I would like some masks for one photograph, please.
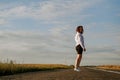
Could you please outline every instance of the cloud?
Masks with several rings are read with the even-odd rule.
[[[8,23],[6,20],[2,19],[0,19],[0,25],[4,25]]]
[[[24,16],[23,17],[28,15],[26,14],[28,14],[26,10],[27,10],[26,6],[18,6],[14,7],[5,9],[4,10],[0,12],[0,17],[8,18],[11,17],[15,18],[16,17],[20,17]]]
[[[114,44],[118,43],[119,41],[120,30],[117,28],[119,28],[119,24],[111,23],[99,23],[96,22],[88,24],[85,26],[85,32],[86,38],[90,40],[91,41],[95,41],[93,40],[97,41],[96,40],[98,41],[93,43],[98,43],[98,45],[101,41],[104,45],[105,42],[105,44],[110,46],[111,44],[113,47],[113,43],[111,42],[114,42]],[[90,36],[91,35],[93,36]]]
[[[58,60],[60,57],[60,60],[56,62],[56,63],[62,60],[62,59],[64,55],[69,53],[70,54],[73,49],[72,50],[73,46],[72,48],[71,43],[72,42],[68,42],[68,40],[70,41],[71,38],[66,36],[70,36],[68,34],[64,34],[65,35],[61,37],[60,35],[58,38],[57,33],[55,37],[52,33],[47,34],[49,33],[42,33],[39,31],[40,32],[34,31],[27,31],[23,30],[21,31],[19,30],[15,31],[5,30],[1,30],[0,33],[1,40],[0,41],[0,55],[1,55],[3,59],[8,59],[6,58],[10,59],[15,60],[18,62],[22,62],[23,60],[24,59],[26,63],[28,62],[43,63],[46,61],[46,63],[55,63],[55,61],[53,61],[57,58]],[[60,31],[64,32],[65,29],[63,28],[61,28]],[[45,58],[48,58],[49,56],[49,59],[47,59]],[[46,59],[46,60],[44,62],[44,59]],[[62,35],[63,35],[63,34],[59,33]],[[34,58],[33,56],[34,54]],[[32,62],[31,60],[32,58]]]
[[[0,12],[0,17],[24,17],[22,18],[26,17],[30,17],[35,18],[42,20],[53,20],[57,18],[57,19],[62,17],[69,16],[73,16],[73,14],[76,15],[81,13],[82,11],[83,10],[94,4],[98,2],[99,1],[94,0],[90,2],[88,1],[81,0],[69,1],[56,1],[52,0],[54,1],[47,1],[31,3],[33,5],[26,5],[22,4],[22,5],[15,6],[8,8],[6,8],[1,11]]]
[[[64,33],[62,32],[67,32],[68,30],[68,33],[70,29],[70,25],[65,25],[63,26],[58,26],[54,27],[49,30],[52,35],[57,37],[58,36],[62,36],[60,37],[64,36]]]
[[[95,13],[91,14],[91,8],[103,1],[101,0],[93,0],[89,1],[83,0],[47,0],[43,1],[39,1],[35,2],[31,1],[26,4],[21,1],[20,5],[18,2],[11,2],[11,4],[7,3],[3,3],[0,7],[0,25],[4,25],[8,24],[11,27],[6,27],[3,29],[4,26],[1,28],[0,33],[0,39],[1,37],[0,44],[0,54],[3,58],[7,58],[9,57],[19,60],[24,58],[26,63],[27,62],[35,62],[42,63],[47,62],[45,63],[53,62],[60,63],[64,62],[63,58],[69,59],[68,60],[68,62],[71,63],[75,57],[75,53],[76,53],[74,48],[75,44],[74,38],[76,25],[79,25],[80,23],[85,24],[85,40],[86,44],[87,52],[85,59],[88,59],[85,61],[90,61],[91,59],[91,62],[97,63],[97,57],[100,61],[101,59],[100,63],[104,63],[104,59],[107,62],[110,58],[110,61],[115,60],[116,56],[118,60],[118,56],[120,52],[119,49],[120,45],[119,44],[120,40],[119,35],[119,23],[118,25],[111,23],[105,23],[107,22],[101,23],[95,20],[93,20],[94,14]],[[60,59],[57,62],[56,59]],[[26,24],[30,24],[28,25],[26,27]],[[87,10],[89,9],[90,11]],[[110,51],[110,56],[109,54]]]
[[[84,62],[84,65],[100,65],[109,64],[107,65],[112,64],[114,65],[115,63],[115,65],[118,64],[119,64],[120,57],[119,56],[119,55],[112,52],[99,52],[90,54],[88,53],[83,55],[84,59],[83,57],[82,66]]]
[[[45,53],[50,52],[54,53],[52,52],[58,52],[62,50],[58,50],[59,48],[62,49],[60,48],[64,49],[65,47],[64,48],[62,44],[66,45],[67,44],[63,44],[67,42],[67,38],[70,38],[65,36],[62,37],[62,39],[60,35],[59,37],[59,33],[58,35],[57,33],[55,37],[51,32],[50,34],[33,31],[0,31],[0,35],[1,39],[0,44],[1,42],[0,49],[2,52],[3,50],[6,51],[6,50],[13,51],[26,51],[30,52],[34,51],[38,53],[38,52],[42,52],[40,53],[44,52]],[[61,34],[63,35],[65,34]]]

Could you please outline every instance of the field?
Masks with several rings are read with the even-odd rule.
[[[61,69],[67,69],[72,67],[70,66],[59,64],[14,64],[12,61],[8,63],[2,63],[1,61],[0,66],[0,76],[3,75],[9,75],[19,73],[30,72],[39,71],[48,70]]]
[[[113,70],[120,71],[120,65],[103,65],[101,66],[97,66],[96,68],[109,70]]]

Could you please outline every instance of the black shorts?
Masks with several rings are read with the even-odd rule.
[[[77,45],[76,48],[76,50],[78,54],[82,54],[83,52],[83,47],[82,49],[81,45]]]

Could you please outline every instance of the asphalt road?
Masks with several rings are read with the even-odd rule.
[[[85,67],[81,67],[81,71],[80,72],[76,72],[72,69],[55,70],[53,71],[46,71],[32,72],[19,74],[6,76],[2,76],[1,75],[0,80],[120,80],[120,74],[109,72],[107,72],[99,70],[90,69]]]

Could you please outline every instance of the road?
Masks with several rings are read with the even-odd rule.
[[[2,76],[1,75],[0,80],[120,80],[120,74],[112,73],[113,72],[108,72],[92,69],[90,69],[85,67],[81,67],[81,72],[76,72],[72,70],[74,69],[68,69],[58,70],[50,71],[46,71],[32,72],[19,74],[6,76]]]

